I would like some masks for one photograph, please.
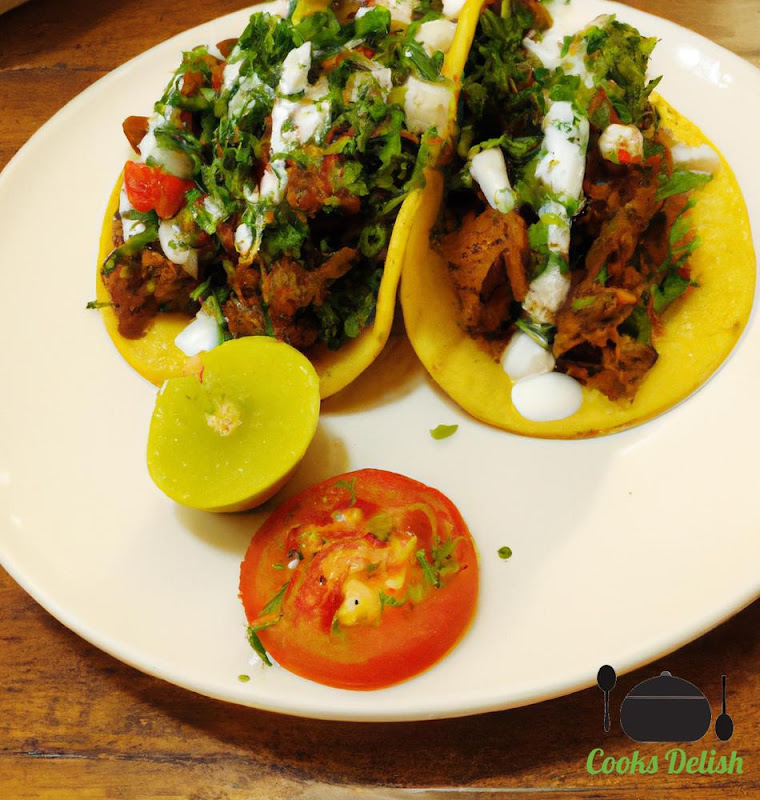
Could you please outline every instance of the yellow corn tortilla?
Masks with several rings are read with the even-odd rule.
[[[596,390],[584,389],[580,411],[563,420],[537,423],[520,416],[511,401],[512,382],[500,365],[458,326],[458,301],[444,260],[430,247],[430,231],[438,215],[443,189],[443,177],[435,171],[429,174],[417,224],[412,230],[407,246],[400,295],[407,333],[420,360],[441,388],[469,414],[491,425],[514,433],[543,438],[579,438],[607,434],[634,426],[659,415],[690,395],[722,364],[738,340],[750,316],[755,286],[755,259],[747,211],[736,178],[722,155],[720,169],[710,182],[696,193],[697,202],[690,214],[701,243],[690,259],[692,277],[700,286],[673,304],[663,315],[664,331],[654,342],[660,356],[632,402],[614,402]],[[652,99],[661,116],[661,127],[670,131],[675,139],[690,146],[710,143],[703,133],[659,96]]]

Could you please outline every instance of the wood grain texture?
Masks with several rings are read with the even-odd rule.
[[[611,795],[671,799],[689,794],[696,800],[760,797],[760,601],[696,642],[634,674],[622,677],[612,695],[613,710],[634,684],[665,669],[697,683],[717,709],[721,672],[729,675],[729,710],[737,726],[733,740],[721,746],[710,732],[702,744],[723,754],[735,748],[745,763],[743,776],[658,775],[590,776],[584,764],[590,750],[597,746],[616,756],[630,755],[635,746],[619,731],[603,735],[601,693],[595,688],[533,707],[465,719],[405,724],[352,724],[302,720],[236,707],[198,696],[131,669],[87,644],[44,612],[4,572],[0,573],[0,798],[59,800],[101,798],[197,798],[203,800],[250,798],[347,798],[360,797],[397,798],[404,787],[428,787],[414,798],[438,800],[452,796],[436,790],[449,785],[470,788],[469,798],[493,797],[486,789],[542,790],[542,797],[598,798]],[[112,68],[187,27],[241,8],[247,3],[215,0],[190,5],[184,0],[112,0],[95,5],[89,0],[35,0],[0,16],[0,163],[3,167],[34,130],[73,97]],[[760,4],[755,0],[630,0],[629,4],[684,24],[760,65]],[[641,745],[642,753],[662,752],[657,747]]]

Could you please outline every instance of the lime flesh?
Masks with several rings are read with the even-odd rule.
[[[149,432],[147,462],[151,477],[161,491],[179,504],[210,511],[236,511],[251,508],[264,502],[283,486],[301,461],[316,431],[320,405],[319,378],[309,360],[294,348],[270,338],[256,336],[229,341],[200,356],[202,368],[197,375],[168,379],[159,390]]]

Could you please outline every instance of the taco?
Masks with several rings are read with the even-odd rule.
[[[653,92],[658,80],[646,80],[647,62],[656,42],[609,15],[560,35],[545,6],[531,0],[484,4],[471,0],[460,17],[476,33],[463,63],[458,112],[459,132],[453,159],[429,174],[418,217],[407,244],[400,294],[406,328],[414,349],[433,378],[463,409],[484,422],[517,434],[570,439],[609,433],[647,421],[687,397],[719,367],[739,338],[750,314],[755,282],[755,261],[746,209],[732,170],[699,129]],[[561,15],[566,7],[554,3],[549,9]]]
[[[188,51],[150,117],[128,117],[123,129],[137,156],[127,163],[110,201],[102,234],[95,305],[101,307],[108,332],[122,355],[136,370],[156,384],[185,370],[191,356],[232,337],[271,335],[304,351],[318,370],[323,398],[337,392],[362,372],[380,352],[391,330],[404,247],[421,199],[424,167],[440,147],[452,116],[453,83],[443,63],[456,31],[456,21],[443,15],[437,3],[335,4],[336,12],[314,1],[299,4],[289,19],[262,10],[254,13],[240,38]]]

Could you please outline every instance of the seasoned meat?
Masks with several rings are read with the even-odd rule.
[[[558,368],[587,386],[598,390],[613,400],[633,399],[644,377],[655,363],[658,357],[654,348],[627,335],[620,335],[615,342],[609,342],[603,347],[594,347],[582,345],[561,357],[557,363]]]
[[[235,337],[254,335],[265,335],[267,331],[266,321],[260,300],[256,295],[249,297],[245,302],[233,295],[222,306],[223,313],[228,322],[229,331]]]
[[[553,352],[558,361],[558,367],[588,386],[595,387],[612,399],[632,398],[646,373],[656,361],[657,355],[653,347],[620,332],[619,328],[642,301],[642,294],[647,286],[646,277],[633,263],[635,254],[646,268],[643,272],[650,272],[662,251],[665,227],[659,213],[663,203],[657,199],[656,170],[631,169],[612,176],[610,180],[589,184],[590,207],[580,224],[581,231],[595,236],[586,256],[582,277],[575,282],[557,317]],[[651,252],[641,248],[645,236],[653,239]]]
[[[310,305],[320,306],[325,302],[330,284],[349,270],[357,255],[357,251],[351,248],[343,248],[331,256],[316,270],[307,270],[290,257],[284,256],[264,271],[261,278],[261,291],[274,325],[276,319],[290,318],[298,311]]]
[[[156,250],[144,249],[140,255],[125,263],[119,264],[109,273],[103,275],[103,282],[110,295],[114,310],[118,319],[119,333],[126,338],[134,339],[142,337],[151,319],[160,311],[182,311],[192,315],[197,311],[198,304],[189,299],[189,295],[199,282]]]
[[[288,166],[288,180],[286,196],[287,203],[293,208],[301,211],[308,216],[312,216],[325,208],[338,209],[347,214],[356,214],[361,208],[361,197],[340,186],[345,173],[340,165],[337,155],[325,156],[319,171],[293,163]]]
[[[508,308],[512,299],[523,300],[528,291],[527,268],[529,249],[526,226],[522,218],[515,212],[505,215],[489,207],[477,216],[471,215],[466,218],[460,228],[442,238],[438,247],[440,253],[448,261],[452,277],[462,307],[461,324],[469,332],[486,336],[498,333],[508,320]]]

